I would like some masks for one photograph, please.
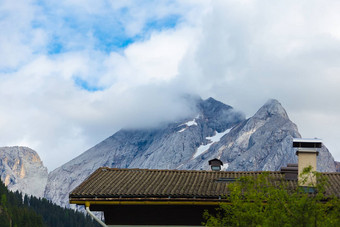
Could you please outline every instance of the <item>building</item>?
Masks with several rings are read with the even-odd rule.
[[[90,214],[94,211],[104,211],[105,223],[98,220],[104,226],[129,225],[156,225],[199,226],[203,220],[202,215],[204,210],[212,211],[219,206],[220,202],[227,202],[228,189],[227,185],[233,182],[242,176],[255,176],[265,173],[261,171],[253,172],[207,171],[171,170],[127,169],[121,169],[102,167],[97,170],[91,175],[81,184],[70,193],[70,204],[84,205]],[[285,180],[291,188],[305,185],[298,185],[298,165],[291,165],[281,169],[281,171],[275,171],[267,172],[273,181],[280,181]],[[299,160],[299,165],[312,165],[315,169],[317,152],[315,149],[299,148],[300,144],[297,143],[297,154],[302,158],[308,157],[304,160]],[[340,173],[323,173],[323,175],[329,179],[330,183],[326,189],[326,193],[330,195],[337,195],[340,199]],[[214,164],[221,164],[220,160],[211,160],[212,169],[218,170]]]

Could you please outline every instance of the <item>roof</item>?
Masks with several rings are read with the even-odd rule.
[[[293,138],[293,142],[302,143],[322,143],[322,140],[321,139],[313,138],[315,139],[309,138]]]
[[[321,148],[322,146],[322,140],[318,139],[308,139],[298,138],[294,138],[293,141],[293,147],[296,148],[300,149],[303,148]]]
[[[169,200],[183,200],[188,201],[207,200],[212,201],[220,200],[222,195],[228,195],[227,184],[242,176],[256,176],[264,173],[263,171],[253,172],[208,171],[180,170],[161,170],[139,169],[122,169],[102,167],[98,169],[92,174],[82,183],[69,194],[70,202],[77,203],[71,201],[109,201],[144,200],[160,201]],[[329,184],[326,189],[326,194],[332,194],[340,197],[340,173],[323,173],[329,180]],[[284,174],[278,171],[267,172],[273,181],[284,179]],[[288,185],[293,187],[297,187],[297,180],[288,180]]]
[[[223,165],[223,162],[220,160],[216,158],[213,159],[208,161],[209,165],[213,165],[218,164],[219,165]]]

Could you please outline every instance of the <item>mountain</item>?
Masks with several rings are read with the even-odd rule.
[[[1,179],[8,188],[9,190],[14,191],[18,190],[29,195],[33,195],[37,197],[44,197],[44,189],[46,185],[47,181],[48,173],[47,168],[43,164],[38,154],[33,150],[29,148],[25,147],[20,147],[17,146],[13,147],[0,147],[0,171]]]
[[[45,190],[45,197],[63,206],[68,206],[68,193],[77,186],[89,175],[98,168],[102,166],[121,168],[143,168],[166,169],[176,169],[191,161],[197,149],[200,145],[209,143],[208,138],[215,135],[216,132],[221,133],[245,120],[245,116],[241,113],[236,111],[231,107],[211,98],[204,101],[200,99],[194,99],[195,107],[194,114],[189,118],[177,122],[173,122],[156,128],[146,129],[125,129],[121,130],[69,162],[56,169],[49,174],[48,183]]]
[[[209,169],[208,162],[203,160],[209,160],[217,157],[223,161],[225,169],[231,171],[254,171],[267,170],[273,171],[278,170],[289,163],[297,163],[296,151],[292,147],[292,139],[301,137],[296,126],[289,118],[286,112],[280,103],[276,100],[270,100],[256,112],[254,116],[242,122],[233,128],[217,142],[213,144],[204,154],[183,166],[182,169]],[[320,150],[318,158],[318,171],[327,172],[335,172],[334,160],[327,148],[324,145]]]
[[[270,100],[249,119],[245,119],[244,115],[231,107],[213,99],[213,97],[206,100],[199,99],[195,100],[195,113],[189,118],[167,124],[157,128],[143,129],[125,129],[121,130],[69,162],[51,172],[48,177],[48,181],[45,191],[45,197],[62,206],[68,206],[68,193],[77,186],[90,174],[98,168],[102,166],[121,168],[175,169],[209,169],[208,160],[219,157],[224,163],[223,169],[234,171],[277,170],[289,163],[297,163],[295,151],[292,147],[292,139],[300,136],[297,127],[289,118],[285,110],[277,100]],[[335,171],[334,159],[327,149],[323,146],[318,157],[318,171]]]
[[[0,179],[0,196],[1,200],[0,205],[0,227],[16,226],[25,227],[65,227],[99,227],[99,224],[89,216],[71,209],[62,208],[43,198],[39,198],[31,196],[24,195],[18,191],[14,192],[9,191]]]
[[[336,172],[340,172],[340,162],[335,161],[335,164]]]

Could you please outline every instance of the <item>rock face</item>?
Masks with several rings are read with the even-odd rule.
[[[260,108],[254,116],[242,122],[233,128],[217,142],[211,145],[207,151],[191,162],[181,167],[184,169],[209,169],[207,161],[216,157],[222,160],[224,164],[224,169],[230,171],[257,171],[264,170],[273,171],[278,170],[289,163],[297,163],[296,151],[292,147],[292,139],[301,137],[296,126],[289,118],[285,110],[277,100],[269,100],[264,106]],[[327,148],[324,145],[320,150],[317,162],[318,171],[327,172],[335,172],[334,160]]]
[[[340,162],[335,161],[335,164],[336,172],[340,172]]]
[[[33,150],[29,148],[25,147],[0,147],[0,169],[1,179],[8,188],[9,190],[14,191],[18,190],[29,195],[33,195],[37,197],[44,197],[44,189],[46,185],[47,181],[48,173],[47,168],[43,166],[43,164],[38,154]]]
[[[190,118],[152,129],[126,130],[121,130],[69,162],[63,165],[50,173],[45,191],[45,197],[62,206],[68,206],[68,193],[77,186],[90,174],[98,168],[102,166],[121,168],[179,169],[209,169],[208,160],[215,158],[221,159],[224,164],[223,169],[233,171],[278,170],[289,163],[297,163],[295,151],[292,147],[292,139],[300,136],[296,125],[290,121],[286,112],[279,102],[275,100],[270,100],[251,118],[245,119],[243,114],[235,111],[231,107],[210,98],[206,100],[196,100],[196,113]],[[323,147],[318,158],[318,171],[335,171],[334,159],[325,147]]]
[[[69,206],[68,199],[68,193],[77,186],[90,174],[98,168],[102,166],[121,168],[143,168],[166,169],[174,169],[179,168],[192,160],[197,150],[202,144],[206,144],[210,142],[207,138],[214,136],[216,132],[221,133],[245,120],[243,113],[237,112],[231,107],[211,98],[204,101],[200,99],[195,101],[196,111],[190,118],[168,124],[158,128],[151,129],[121,130],[69,162],[56,169],[49,174],[48,183],[45,190],[45,197],[62,206]]]

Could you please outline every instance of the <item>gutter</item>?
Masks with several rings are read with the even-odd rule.
[[[86,203],[83,205],[85,205],[87,213],[93,218],[101,225],[104,227],[107,227],[107,225],[92,213],[89,208],[90,207],[90,203]]]
[[[223,201],[218,202],[218,201],[209,202],[199,201],[94,201],[74,200],[70,200],[69,202],[70,204],[85,205],[87,208],[91,205],[206,205],[217,206]],[[227,203],[229,202],[225,202],[223,203]]]

